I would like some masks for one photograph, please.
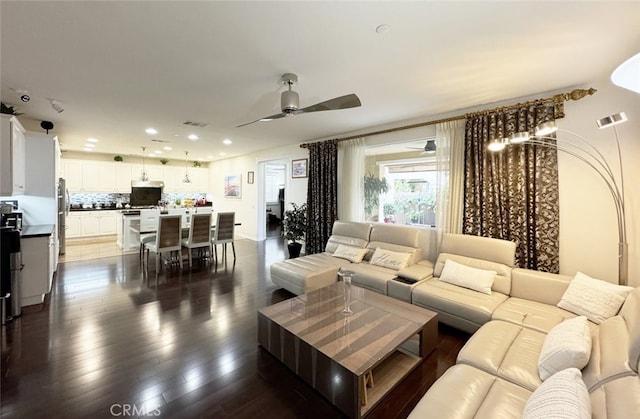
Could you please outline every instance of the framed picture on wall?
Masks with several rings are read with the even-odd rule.
[[[237,174],[238,175],[229,175],[225,176],[224,181],[224,198],[241,198],[241,175]]]
[[[308,163],[308,159],[304,158],[306,159],[302,159],[292,160],[292,178],[306,178],[308,175],[308,168],[307,170]]]
[[[247,176],[247,180],[248,184],[253,184],[254,182],[254,173],[253,171],[249,171]]]

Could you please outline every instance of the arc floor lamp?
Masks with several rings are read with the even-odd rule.
[[[554,121],[544,123],[536,127],[534,135],[528,132],[518,132],[511,135],[507,138],[493,140],[488,147],[490,151],[502,151],[507,145],[524,143],[553,148],[577,158],[593,169],[605,183],[613,199],[617,217],[619,242],[618,247],[618,284],[627,285],[628,281],[628,247],[626,231],[625,201],[624,192],[624,179],[622,165],[621,149],[617,131],[615,125],[627,121],[626,113],[622,112],[605,117],[596,121],[599,128],[614,127],[618,157],[618,170],[616,175],[609,163],[598,149],[583,137],[574,132],[557,128]],[[573,141],[564,138],[550,137],[555,132],[567,133],[573,137]]]

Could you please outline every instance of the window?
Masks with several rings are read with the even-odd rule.
[[[426,158],[412,159],[384,162],[379,162],[380,170],[380,176],[387,180],[388,192],[380,195],[379,220],[389,223],[422,225],[435,226],[436,182],[436,162],[434,156]]]

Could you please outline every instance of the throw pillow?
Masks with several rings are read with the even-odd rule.
[[[370,264],[384,267],[395,270],[399,270],[407,266],[410,258],[412,254],[403,252],[396,252],[388,250],[378,247],[371,258]]]
[[[608,318],[615,316],[624,302],[627,296],[633,289],[632,287],[616,285],[602,280],[592,278],[580,272],[578,272],[570,283],[557,306],[578,315],[583,315],[593,322],[599,324]]]
[[[333,256],[344,259],[348,260],[355,263],[360,263],[367,252],[367,249],[361,248],[345,245],[339,244],[333,254]]]
[[[559,371],[572,367],[581,369],[588,363],[590,356],[592,344],[591,333],[588,324],[588,320],[584,315],[566,320],[553,327],[546,336],[539,356],[538,365],[538,370],[540,378],[544,381]]]
[[[525,419],[546,419],[550,418],[559,419],[591,419],[591,404],[589,394],[585,384],[582,379],[581,371],[576,368],[569,368],[555,374],[545,381],[534,391],[526,402],[522,418]]]
[[[475,268],[458,263],[450,259],[446,260],[439,279],[444,282],[470,289],[490,295],[492,287],[497,271],[486,270]]]

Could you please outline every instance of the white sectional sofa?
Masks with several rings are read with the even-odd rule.
[[[325,253],[276,263],[271,267],[272,281],[297,294],[335,282],[340,268],[356,272],[353,282],[360,286],[407,301],[439,313],[439,321],[472,334],[458,356],[456,364],[434,383],[411,413],[410,418],[519,418],[533,413],[533,417],[548,417],[553,404],[554,395],[583,395],[582,404],[570,399],[561,410],[569,411],[568,406],[577,409],[569,415],[557,417],[577,418],[588,409],[593,418],[640,418],[640,379],[638,375],[640,360],[640,287],[633,290],[626,299],[620,297],[622,306],[618,314],[597,323],[589,320],[586,333],[590,338],[588,361],[584,367],[564,369],[543,381],[540,376],[539,363],[545,341],[568,321],[577,317],[576,313],[558,307],[575,277],[514,268],[515,245],[508,241],[461,235],[445,234],[435,264],[422,257],[429,251],[419,246],[421,229],[377,224],[336,222]],[[476,291],[474,274],[468,275],[465,286],[455,285],[444,271],[456,263],[473,270],[493,271],[490,289]],[[371,264],[373,250],[379,248],[412,254],[408,266],[398,270]],[[339,244],[367,250],[362,262],[356,263],[334,256]],[[543,416],[537,415],[536,407],[543,406]]]

